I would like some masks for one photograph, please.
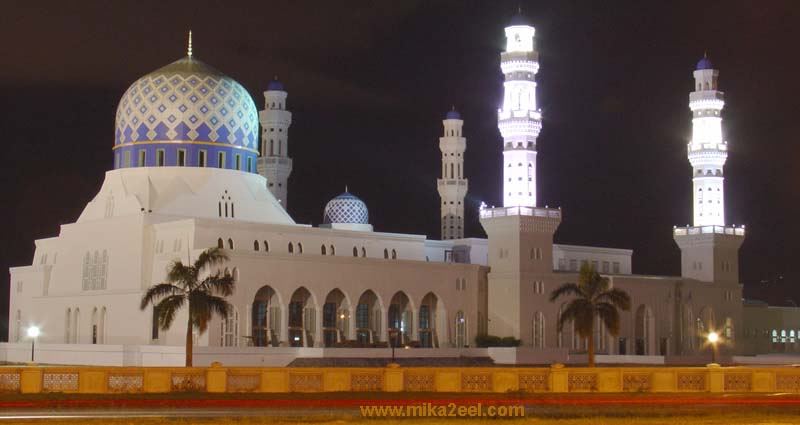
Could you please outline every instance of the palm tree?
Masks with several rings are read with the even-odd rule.
[[[581,268],[578,283],[565,283],[553,291],[550,296],[550,302],[554,301],[562,296],[575,296],[567,304],[565,309],[561,313],[557,323],[558,331],[561,332],[565,323],[572,321],[575,329],[581,338],[588,339],[588,367],[594,367],[594,336],[593,332],[596,318],[599,318],[609,331],[610,334],[615,336],[619,334],[620,319],[619,310],[628,311],[631,305],[630,297],[625,291],[615,288],[611,288],[608,278],[603,277],[591,266],[584,264]]]
[[[197,327],[201,334],[206,331],[212,315],[216,313],[226,318],[231,307],[224,297],[231,295],[234,289],[234,278],[228,273],[203,273],[207,270],[228,260],[228,256],[218,248],[209,248],[201,253],[192,265],[184,265],[181,260],[174,260],[168,270],[166,281],[150,287],[141,300],[140,309],[144,310],[149,304],[153,304],[158,325],[162,331],[169,329],[178,311],[187,303],[189,311],[186,334],[186,367],[192,367],[192,340],[193,328]],[[201,278],[201,274],[206,276]]]

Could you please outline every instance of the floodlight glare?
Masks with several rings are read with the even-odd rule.
[[[40,334],[40,329],[36,326],[32,326],[27,329],[27,333],[28,337],[33,338],[37,338]]]

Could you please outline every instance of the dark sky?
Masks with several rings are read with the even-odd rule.
[[[4,200],[0,268],[31,264],[34,239],[58,235],[60,224],[73,222],[101,185],[104,172],[111,168],[115,107],[125,88],[139,77],[185,55],[186,31],[193,28],[195,56],[235,78],[248,89],[261,109],[265,85],[277,74],[289,91],[288,105],[294,116],[288,146],[295,167],[289,183],[289,211],[298,223],[320,224],[324,204],[347,186],[367,203],[376,230],[439,236],[436,179],[440,169],[438,145],[443,115],[453,105],[462,112],[468,144],[465,167],[469,182],[467,235],[485,238],[476,218],[478,202],[501,205],[501,139],[496,127],[496,111],[503,93],[498,53],[504,48],[504,29],[520,1],[343,1],[171,2],[142,0],[106,2],[17,2],[5,4],[0,20],[0,130],[5,148],[0,175]],[[800,177],[798,136],[800,3],[795,1],[587,1],[521,2],[522,11],[536,27],[540,62],[538,99],[545,117],[538,142],[538,186],[540,203],[563,208],[564,218],[555,241],[634,249],[634,273],[679,275],[679,253],[671,238],[672,225],[690,223],[690,168],[685,154],[691,126],[688,99],[695,62],[706,52],[720,71],[720,87],[726,93],[723,129],[731,151],[725,168],[727,222],[747,225],[747,236],[741,251],[741,274],[748,296],[800,303],[799,270],[790,266],[800,247]],[[6,320],[8,276],[0,280],[0,323]]]

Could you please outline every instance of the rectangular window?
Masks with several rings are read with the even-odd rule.
[[[558,261],[558,270],[566,270],[566,259],[562,258],[561,257]]]
[[[593,270],[597,271],[599,268],[598,261],[594,260],[591,262],[593,269]]]
[[[241,170],[241,156],[240,154],[236,154],[235,157],[235,169],[237,170]]]
[[[609,269],[610,263],[607,261],[603,261],[602,264],[602,272],[605,273],[609,273],[610,267]]]
[[[157,157],[156,166],[162,167],[160,166],[165,166],[165,151],[162,149],[158,149],[156,153]]]
[[[131,165],[131,156],[130,151],[125,151],[123,154],[124,166],[125,168],[129,168]]]
[[[145,167],[146,165],[146,151],[144,150],[139,150],[138,155],[138,166],[141,167]]]
[[[252,157],[248,157],[247,160],[247,171],[252,173],[253,172],[252,165]]]
[[[613,262],[613,273],[615,274],[619,274],[620,272],[620,263],[618,262]]]
[[[223,152],[219,152],[218,155],[218,162],[217,167],[220,168],[225,168],[225,153]]]
[[[201,167],[206,167],[206,158],[207,152],[204,150],[199,150],[198,155],[198,166]]]
[[[577,271],[578,269],[577,264],[577,260],[573,259],[570,259],[569,262],[569,270],[572,271]]]
[[[180,166],[186,166],[186,150],[184,149],[179,149],[177,153],[177,165]]]
[[[118,152],[116,155],[115,162],[115,168],[120,168],[121,160],[121,156]]]

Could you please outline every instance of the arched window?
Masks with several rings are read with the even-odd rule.
[[[80,316],[80,309],[76,307],[73,313],[73,322],[71,327],[72,329],[72,343],[78,343],[80,335],[79,336]]]
[[[361,255],[362,257],[366,257],[367,253],[366,255],[366,250],[363,246],[361,249]]]
[[[223,249],[224,247],[224,243],[222,238],[219,238],[217,243],[217,247],[220,249]]]
[[[106,340],[105,341],[106,332],[107,314],[107,310],[105,306],[103,306],[100,313],[99,326],[99,336],[98,340],[100,344],[105,344]]]
[[[325,245],[323,244],[321,247],[321,255],[327,255],[327,249]]]
[[[353,255],[354,257],[358,257],[358,251],[356,247],[353,247]]]
[[[99,320],[98,314],[98,310],[96,306],[92,311],[91,320],[91,326],[90,330],[91,334],[91,344],[97,344],[99,335],[98,318]]]
[[[20,342],[22,337],[21,334],[22,330],[21,321],[21,311],[17,309],[15,320],[15,333],[16,342]]]
[[[71,316],[72,316],[71,312],[71,308],[67,308],[66,312],[65,321],[65,336],[64,340],[66,344],[71,342]]]
[[[394,259],[398,258],[397,257],[397,254],[395,249],[393,249],[391,254],[391,258]]]
[[[298,251],[301,255],[303,252],[303,248],[302,243],[298,243],[297,246],[298,244]]]
[[[264,239],[263,244],[264,252],[269,252],[269,243],[265,240]]]
[[[467,326],[466,319],[465,315],[463,311],[457,311],[455,320],[456,336],[456,348],[462,348],[467,346]]]
[[[232,250],[234,249],[234,243],[231,237],[230,239],[229,237],[228,242],[228,247],[231,251]]]
[[[254,247],[254,251],[258,251],[260,250],[260,246],[258,241],[256,240],[255,239],[253,246]]]
[[[239,271],[237,267],[234,267],[231,275],[235,283],[239,281]]]
[[[220,334],[221,336],[220,345],[227,347],[239,346],[239,313],[235,306],[232,306],[227,315],[221,322],[221,330]]]
[[[383,253],[384,257],[384,259],[388,259],[389,258],[388,249],[385,248]]]
[[[288,251],[289,253],[293,253],[294,252],[294,248],[293,243],[289,242],[288,245]]]
[[[543,312],[538,311],[534,314],[533,321],[533,327],[532,331],[533,333],[532,344],[534,348],[544,348],[545,344],[545,320]]]
[[[335,249],[334,245],[330,245],[330,254],[331,256],[335,256]]]

